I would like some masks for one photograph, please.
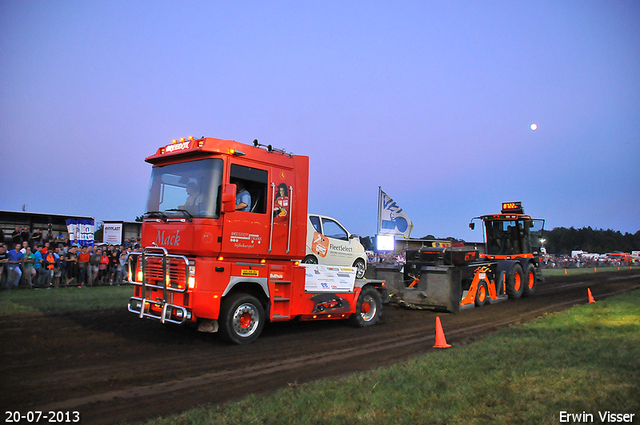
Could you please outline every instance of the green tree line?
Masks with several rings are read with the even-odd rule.
[[[632,251],[640,251],[640,230],[634,234],[611,230],[593,229],[589,227],[577,229],[573,227],[567,228],[559,227],[544,232],[545,241],[544,245],[550,254],[569,254],[575,250],[581,250],[592,253],[609,253],[619,251],[630,253]],[[371,236],[360,238],[366,250],[371,250],[375,249],[375,237]],[[432,235],[427,235],[421,239],[432,240],[448,240],[452,242],[465,242],[452,237],[442,238],[437,238]]]
[[[618,251],[627,252],[636,251],[640,251],[640,230],[634,234],[611,230],[594,229],[587,227],[576,229],[573,227],[568,228],[560,227],[545,232],[543,237],[547,240],[544,244],[549,254],[569,254],[574,250],[581,250],[592,253],[608,253]]]

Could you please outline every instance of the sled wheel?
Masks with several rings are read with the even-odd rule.
[[[523,295],[525,296],[534,295],[536,288],[536,278],[535,267],[533,264],[529,264],[526,271],[524,284]]]
[[[508,277],[507,285],[506,290],[509,298],[517,299],[521,297],[524,289],[524,273],[520,264],[515,264],[512,269]]]
[[[262,304],[253,296],[248,294],[238,293],[230,296],[223,301],[219,318],[220,332],[222,338],[227,341],[237,344],[247,344],[252,342],[257,339],[263,329],[266,318]]]
[[[476,293],[475,302],[475,306],[479,307],[483,306],[487,301],[488,295],[488,291],[486,283],[482,280],[478,285]]]

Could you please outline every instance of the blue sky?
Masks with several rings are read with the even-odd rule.
[[[311,157],[309,211],[334,216],[353,232],[364,236],[375,234],[378,185],[388,193],[414,221],[413,238],[426,235],[481,240],[481,234],[466,227],[473,216],[498,212],[501,201],[522,201],[527,213],[547,220],[547,227],[594,227],[634,233],[640,228],[640,3],[633,1],[212,1],[56,1],[4,0],[0,2],[0,165],[4,183],[0,192],[0,209],[55,213],[94,216],[98,220],[131,220],[144,212],[150,166],[143,159],[173,139],[191,135],[224,138],[250,143],[253,139]]]

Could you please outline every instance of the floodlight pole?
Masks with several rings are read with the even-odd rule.
[[[378,199],[378,205],[377,224],[377,233],[375,234],[379,235],[380,234],[381,226],[381,211],[382,205],[381,186],[379,186]]]

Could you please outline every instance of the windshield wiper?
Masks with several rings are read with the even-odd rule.
[[[163,212],[159,211],[148,211],[150,212],[146,212],[143,216],[143,218],[159,218],[166,222],[167,218],[167,217]]]
[[[169,209],[165,211],[169,211],[182,212],[186,216],[189,222],[192,222],[192,218],[193,218],[192,214],[187,211],[188,210],[180,209]]]

